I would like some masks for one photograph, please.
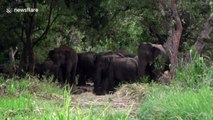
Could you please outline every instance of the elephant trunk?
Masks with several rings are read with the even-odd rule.
[[[141,58],[139,56],[138,63],[138,73],[139,77],[144,77],[145,73],[146,65],[147,67],[148,62],[147,62]]]

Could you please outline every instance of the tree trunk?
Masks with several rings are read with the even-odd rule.
[[[49,30],[58,17],[60,15],[57,15],[52,19],[53,3],[55,1],[51,0],[49,7],[48,19],[46,27],[42,34],[37,38],[36,39],[33,38],[34,22],[35,14],[37,13],[25,13],[24,18],[22,31],[22,36],[25,34],[25,38],[23,37],[21,39],[21,40],[23,44],[23,48],[21,60],[21,66],[24,71],[32,73],[34,72],[34,66],[35,62],[34,57],[34,46],[35,46],[43,40],[48,33]],[[32,5],[35,9],[37,5],[37,1],[33,1]],[[27,8],[27,6],[24,2],[22,7]],[[34,39],[34,41],[32,40]]]
[[[165,4],[162,3],[165,1],[161,1],[162,5],[161,3],[160,9],[162,14],[165,19],[166,16],[165,23],[166,21],[165,28],[168,29],[168,37],[166,43],[164,45],[168,54],[169,54],[170,60],[172,66],[171,67],[171,73],[172,77],[174,76],[176,71],[176,67],[178,63],[178,52],[180,40],[183,28],[182,25],[180,18],[178,14],[177,6],[177,2],[176,0],[172,0],[170,4],[171,5],[170,8],[172,10],[170,14],[170,11],[165,11],[165,9],[169,9],[164,7],[166,7]]]
[[[171,71],[171,75],[174,76],[176,72],[176,67],[178,63],[178,52],[180,41],[181,36],[183,28],[182,25],[180,18],[180,16],[178,14],[177,6],[177,2],[176,0],[172,0],[172,10],[173,14],[176,24],[176,26],[173,26],[177,29],[174,31],[173,32],[173,38],[172,42],[173,52],[171,58],[171,62],[172,66]]]
[[[201,55],[202,52],[205,45],[205,41],[209,40],[210,38],[209,39],[209,34],[211,33],[213,25],[213,18],[211,15],[204,24],[203,29],[200,34],[199,34],[197,39],[195,43],[192,47],[192,49],[196,51],[196,53],[198,56]],[[190,63],[192,59],[191,57],[192,57],[190,53],[188,53],[190,52],[186,53],[185,61],[186,63]]]
[[[28,72],[33,73],[34,71],[34,59],[33,44],[32,37],[34,26],[34,15],[26,14],[25,17],[25,22],[26,22],[25,24],[24,31],[26,38],[25,42],[23,44],[23,49],[22,54],[21,65],[23,70]]]
[[[29,61],[27,69],[29,71],[27,72],[34,73],[34,53],[33,49],[32,38],[30,37],[31,38],[27,39],[28,44],[26,45],[28,45],[27,48],[27,57],[28,55],[27,59],[28,57],[28,63]]]
[[[29,63],[28,60],[27,49],[27,45],[23,44],[23,48],[21,57],[20,66],[23,71],[27,71],[27,67]]]

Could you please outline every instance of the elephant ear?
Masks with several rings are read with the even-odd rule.
[[[165,49],[162,45],[158,44],[152,44],[152,47],[159,50],[161,53],[166,54],[166,50]]]
[[[153,59],[157,58],[159,55],[166,55],[166,51],[162,45],[158,44],[152,44],[152,49]]]

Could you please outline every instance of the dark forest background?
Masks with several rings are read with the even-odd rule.
[[[29,72],[34,63],[41,62],[45,60],[49,51],[50,50],[63,44],[71,46],[78,52],[87,51],[91,51],[124,50],[136,54],[139,44],[143,42],[149,42],[153,43],[164,44],[169,40],[170,34],[170,30],[177,28],[176,23],[175,16],[172,11],[174,7],[168,2],[172,1],[158,0],[77,0],[13,0],[6,0],[4,1],[0,1],[0,63],[7,63],[9,58],[8,57],[9,48],[18,46],[18,51],[16,55],[16,63]],[[176,4],[179,17],[183,27],[180,40],[180,46],[177,48],[179,52],[178,58],[182,57],[199,42],[203,45],[202,50],[197,52],[202,54],[208,60],[213,58],[213,43],[211,31],[212,25],[212,2],[209,0],[178,0]],[[9,8],[36,8],[40,11],[33,13],[8,13],[5,11]],[[199,39],[205,29],[205,23],[209,21],[209,28],[204,39],[200,40]]]

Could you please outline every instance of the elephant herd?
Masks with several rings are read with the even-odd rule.
[[[158,44],[142,43],[138,49],[138,55],[134,55],[123,51],[112,51],[96,53],[94,52],[88,52],[78,53],[73,49],[69,47],[65,46],[61,46],[50,51],[49,52],[48,57],[49,61],[47,61],[41,64],[37,64],[35,67],[35,73],[39,74],[41,78],[44,73],[54,74],[54,80],[57,80],[59,83],[64,84],[69,83],[67,84],[74,85],[85,86],[88,80],[92,80],[94,84],[94,88],[93,92],[97,95],[103,95],[115,91],[115,87],[121,83],[126,82],[131,83],[136,81],[140,77],[149,76],[150,79],[155,79],[160,76],[155,74],[155,66],[153,66],[153,63],[158,56],[165,56],[165,63],[164,68],[161,72],[163,73],[168,67],[169,63],[168,62],[169,60],[166,54],[166,52],[163,46]],[[77,81],[76,78],[77,74],[79,76]]]

